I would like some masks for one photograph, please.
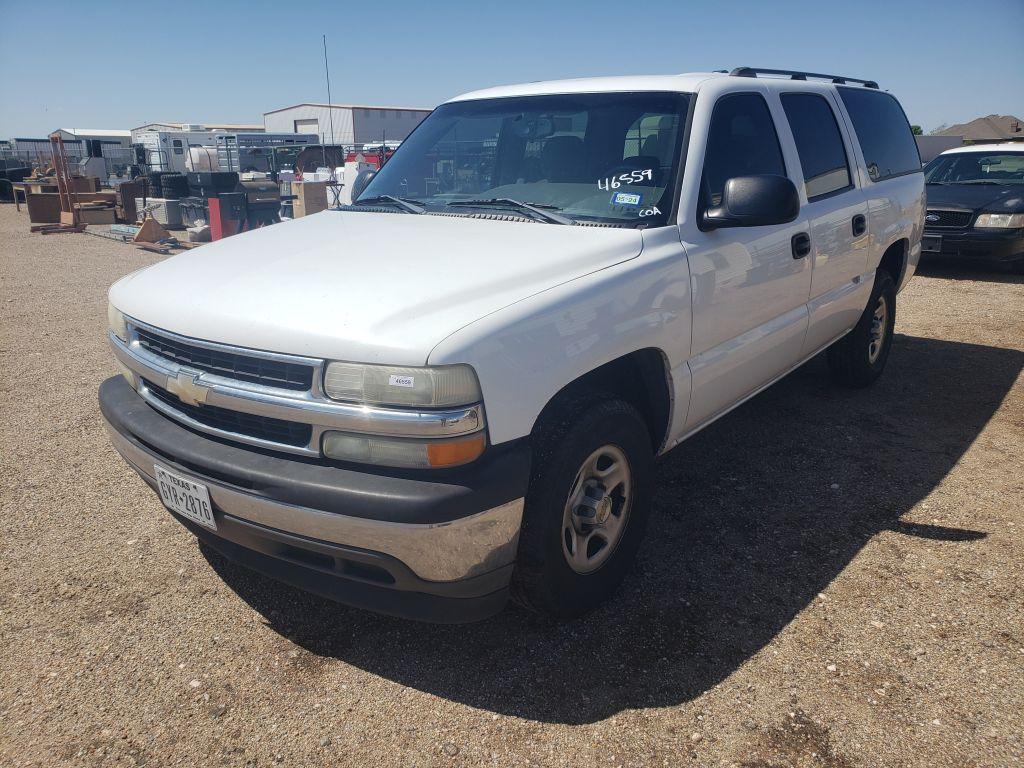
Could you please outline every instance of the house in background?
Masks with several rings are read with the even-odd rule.
[[[997,143],[1012,141],[1024,142],[1024,121],[1017,117],[1010,115],[997,115],[993,114],[964,123],[942,128],[931,132],[930,136],[944,136],[961,137],[964,144]]]

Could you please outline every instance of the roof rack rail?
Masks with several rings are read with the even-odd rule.
[[[729,72],[730,76],[747,77],[756,77],[760,74],[786,76],[793,80],[806,80],[810,78],[828,80],[836,84],[858,83],[868,88],[879,89],[878,83],[874,81],[835,75],[788,70],[770,69],[747,67],[738,67]]]

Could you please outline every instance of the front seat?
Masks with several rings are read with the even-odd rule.
[[[575,136],[564,135],[550,137],[546,141],[542,150],[541,158],[545,176],[551,182],[583,182],[584,146],[583,140]]]

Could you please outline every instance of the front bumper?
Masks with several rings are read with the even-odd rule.
[[[982,262],[1007,264],[1024,260],[1024,229],[971,229],[959,231],[949,231],[925,228],[924,238],[941,238],[941,251],[922,251],[922,260],[941,259],[959,259]]]
[[[428,474],[366,468],[353,469],[314,459],[291,457],[232,444],[191,430],[159,414],[119,376],[104,381],[99,390],[100,405],[114,447],[151,487],[155,488],[154,463],[181,473],[207,485],[218,529],[215,533],[174,515],[194,533],[230,559],[305,590],[362,608],[423,620],[452,622],[478,620],[499,611],[505,603],[515,555],[530,464],[529,450],[524,444],[492,448],[478,461],[466,467]]]

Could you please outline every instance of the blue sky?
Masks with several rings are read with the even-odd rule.
[[[840,2],[722,2],[570,0],[479,2],[243,2],[228,0],[157,2],[84,2],[0,0],[0,137],[43,135],[57,127],[128,128],[154,121],[215,122],[262,122],[262,112],[302,101],[326,101],[320,34],[327,33],[334,102],[430,107],[459,92],[502,83],[596,75],[687,72],[748,65],[830,72],[874,79],[901,99],[911,120],[927,130],[993,113],[1024,115],[1024,0]]]

